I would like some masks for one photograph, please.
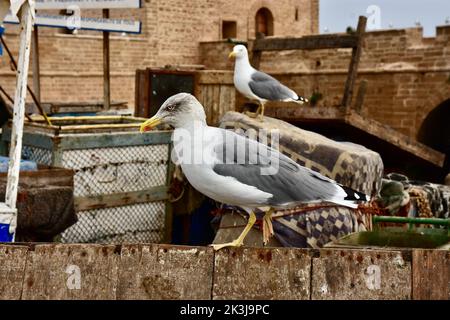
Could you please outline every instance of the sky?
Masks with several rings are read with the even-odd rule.
[[[320,8],[319,27],[320,33],[325,33],[344,32],[348,26],[356,27],[359,15],[364,15],[368,17],[367,29],[381,29],[415,27],[419,21],[423,28],[424,37],[431,37],[435,36],[435,27],[439,25],[445,25],[446,23],[450,24],[450,0],[319,0],[320,4]],[[369,13],[365,12],[369,9]]]

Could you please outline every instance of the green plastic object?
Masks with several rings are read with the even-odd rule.
[[[373,216],[372,220],[374,228],[378,228],[377,224],[380,222],[397,223],[409,223],[409,229],[412,231],[414,224],[425,224],[438,225],[445,226],[448,230],[450,226],[450,219],[428,218],[415,218],[405,217],[385,216]]]
[[[450,226],[450,219],[424,218],[413,218],[384,216],[374,216],[373,219],[374,230],[355,233],[346,236],[325,246],[328,247],[386,247],[409,248],[419,248],[430,249],[446,247],[450,240],[450,236],[449,232]],[[382,229],[377,225],[381,222],[409,224],[409,228],[407,229],[400,227],[387,227]],[[418,224],[428,224],[444,226],[444,228],[430,228],[414,227]]]

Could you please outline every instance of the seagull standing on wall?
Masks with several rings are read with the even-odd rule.
[[[233,51],[229,54],[229,58],[235,58],[234,79],[235,88],[243,95],[252,100],[257,100],[260,105],[256,113],[257,116],[260,111],[261,120],[264,115],[264,106],[267,101],[276,101],[295,102],[301,104],[308,101],[307,99],[299,95],[292,90],[282,84],[277,80],[269,75],[253,68],[250,64],[248,56],[248,51],[244,45],[235,45]]]
[[[175,128],[173,135],[174,152],[171,159],[180,165],[184,174],[192,186],[201,193],[219,202],[243,208],[249,215],[248,224],[237,239],[229,243],[213,245],[215,250],[230,246],[235,247],[243,245],[243,241],[257,219],[253,209],[261,207],[271,208],[263,217],[272,236],[271,220],[272,208],[286,208],[294,207],[301,203],[321,202],[326,201],[354,208],[357,208],[357,201],[369,200],[365,195],[343,186],[328,178],[297,163],[273,148],[229,130],[207,126],[206,117],[203,107],[195,97],[186,93],[180,93],[167,99],[155,116],[141,124],[140,131],[145,132],[159,124],[168,124]]]

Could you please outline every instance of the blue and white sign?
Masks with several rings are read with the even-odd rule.
[[[141,8],[141,0],[35,0],[35,6],[37,10],[44,9],[48,10],[57,9],[66,9],[72,6],[76,6],[82,9],[104,9],[127,8]]]
[[[122,19],[107,19],[103,18],[81,17],[76,14],[72,16],[42,14],[36,13],[35,26],[52,27],[87,30],[103,31],[124,33],[141,34],[141,23],[142,22]],[[18,18],[8,14],[4,21],[5,23],[18,24],[19,22]]]

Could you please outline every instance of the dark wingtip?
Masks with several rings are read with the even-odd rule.
[[[307,104],[308,100],[308,99],[302,96],[297,96],[299,97],[298,100],[299,101],[306,102]]]
[[[339,186],[345,191],[347,195],[344,199],[344,200],[363,201],[370,201],[370,197],[369,196],[365,194],[354,190],[345,186],[341,185]]]

